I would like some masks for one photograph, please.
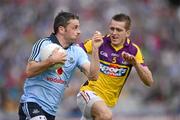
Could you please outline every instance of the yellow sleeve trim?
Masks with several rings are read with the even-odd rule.
[[[137,45],[133,43],[133,44],[137,49],[137,55],[136,53],[135,57],[139,64],[140,63],[144,63],[144,58],[140,49]]]
[[[85,50],[86,48],[87,53],[91,54],[92,52],[92,41],[93,40],[89,39],[85,41],[87,42],[84,43]]]

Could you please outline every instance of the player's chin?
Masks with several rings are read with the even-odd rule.
[[[71,43],[73,43],[77,42],[77,37],[73,37],[72,39],[71,37]]]
[[[114,45],[118,45],[118,41],[114,39],[115,40],[111,40],[111,43]]]
[[[76,35],[72,38],[75,40],[79,39],[79,35]]]

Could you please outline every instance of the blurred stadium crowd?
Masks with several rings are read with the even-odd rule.
[[[132,19],[132,30],[131,39],[136,43],[141,46],[145,59],[145,61],[152,71],[155,82],[154,86],[152,88],[148,88],[141,84],[141,83],[133,70],[120,97],[119,103],[115,109],[114,112],[118,120],[118,116],[150,116],[166,116],[167,118],[170,116],[180,116],[180,33],[179,35],[180,27],[180,4],[179,0],[0,0],[0,54],[1,58],[0,63],[0,119],[2,120],[16,120],[14,116],[17,116],[17,109],[19,98],[22,93],[23,80],[25,79],[24,72],[27,61],[31,51],[32,44],[37,40],[42,37],[48,36],[52,31],[53,20],[56,13],[61,10],[74,12],[80,16],[81,28],[82,33],[79,42],[90,37],[95,30],[98,30],[105,34],[108,29],[108,23],[110,19],[114,14],[122,12],[128,14]],[[65,98],[58,115],[66,117],[66,116],[78,118],[81,115],[76,106],[76,101],[75,96],[79,87],[86,78],[77,71],[76,75],[71,82],[70,86],[67,91]],[[12,118],[8,119],[7,114]]]

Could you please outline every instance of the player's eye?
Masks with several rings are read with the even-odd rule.
[[[114,27],[110,27],[110,30],[113,31],[116,29]]]
[[[116,28],[117,32],[121,32],[122,30],[123,29]]]
[[[79,29],[79,27],[80,26],[76,25],[75,24],[74,29]]]
[[[112,31],[116,31],[119,32],[124,31],[122,29],[118,28],[110,27],[111,32]]]

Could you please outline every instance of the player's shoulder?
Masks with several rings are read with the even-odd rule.
[[[142,51],[141,50],[138,44],[129,39],[128,38],[127,43],[129,40],[129,49],[131,52],[136,54],[138,51]]]
[[[136,48],[136,49],[140,49],[139,45],[138,44],[131,41],[132,46]]]
[[[80,46],[79,44],[75,44],[71,45],[72,49],[76,52],[80,51],[84,51]]]
[[[79,44],[73,44],[72,46],[71,44],[70,51],[73,51],[71,53],[75,55],[77,58],[83,55],[86,55],[86,52],[83,50],[84,49],[80,47]]]
[[[38,39],[40,40],[35,41],[34,45],[38,45],[39,46],[43,44],[44,46],[44,44],[48,44],[52,43],[49,37],[45,37],[43,38]]]
[[[139,47],[134,41],[128,38],[127,39],[124,44],[126,46],[137,48]]]

